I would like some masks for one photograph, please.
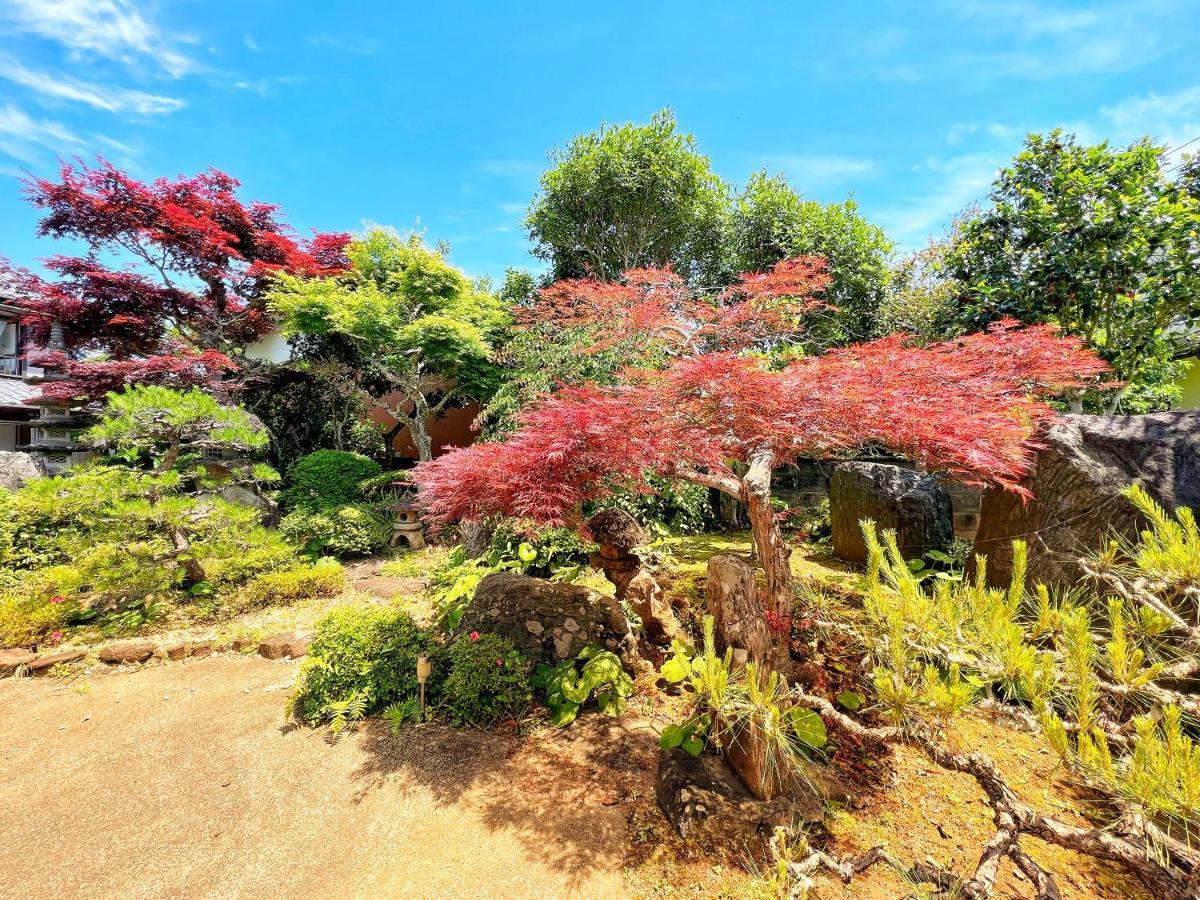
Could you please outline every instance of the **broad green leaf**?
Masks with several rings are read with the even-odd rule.
[[[697,756],[704,750],[704,741],[693,733],[685,738],[680,746],[686,752],[693,757]]]
[[[793,728],[799,740],[808,746],[817,749],[824,747],[827,742],[827,732],[824,723],[818,714],[809,709],[801,707],[792,707],[790,712]]]
[[[688,678],[692,672],[691,662],[685,657],[677,655],[672,657],[664,663],[659,674],[669,683],[678,683]]]
[[[676,724],[672,724],[665,727],[660,736],[659,747],[664,750],[669,750],[680,746],[685,739],[686,736],[683,728]]]
[[[865,697],[860,693],[848,690],[837,695],[836,701],[845,708],[852,711],[856,711],[861,708],[865,701]]]

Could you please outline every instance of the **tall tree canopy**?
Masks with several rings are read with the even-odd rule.
[[[688,280],[719,271],[723,221],[727,207],[728,189],[712,171],[708,158],[698,152],[693,136],[678,133],[673,113],[663,109],[646,125],[607,125],[573,139],[565,149],[552,152],[552,167],[541,176],[541,192],[533,201],[526,223],[536,256],[550,262],[553,278],[594,277],[613,280],[629,268],[670,265]]]
[[[263,300],[268,277],[279,272],[318,276],[343,270],[346,234],[317,234],[307,242],[296,239],[273,205],[257,202],[246,204],[236,197],[239,181],[214,169],[197,175],[142,183],[102,160],[97,166],[63,165],[58,182],[36,178],[25,183],[30,202],[45,212],[37,230],[40,236],[77,239],[88,245],[87,257],[54,256],[45,265],[61,277],[53,282],[18,272],[34,342],[45,345],[52,322],[62,326],[67,352],[42,354],[41,362],[65,370],[70,380],[47,383],[44,395],[62,400],[93,399],[128,383],[188,384],[213,383],[235,368],[239,351],[272,328]],[[105,265],[99,256],[112,253],[121,265]]]
[[[949,259],[951,272],[966,285],[963,301],[968,318],[976,326],[1007,316],[1026,322],[1053,322],[1070,334],[1080,335],[1107,360],[1126,386],[1098,405],[1106,411],[1143,411],[1171,404],[1171,384],[1181,370],[1174,357],[1195,346],[1200,318],[1200,198],[1188,190],[1188,177],[1173,182],[1162,166],[1163,149],[1145,139],[1121,150],[1104,144],[1082,146],[1073,136],[1056,130],[1047,135],[1029,135],[1023,152],[996,179],[990,197],[992,206],[964,224]]]
[[[399,422],[408,427],[423,461],[433,456],[427,423],[452,403],[489,397],[498,384],[499,372],[493,360],[494,347],[504,339],[510,315],[496,298],[478,289],[438,251],[427,248],[417,234],[404,238],[392,230],[375,226],[345,248],[350,270],[336,276],[316,277],[278,273],[269,294],[269,309],[279,317],[284,335],[313,337],[340,342],[343,374],[352,390],[371,392]],[[399,402],[386,402],[387,395],[399,394]]]
[[[771,613],[791,616],[790,552],[777,527],[770,501],[771,470],[800,456],[833,456],[882,445],[970,480],[1017,490],[1033,459],[1029,439],[1054,413],[1040,396],[1089,384],[1107,367],[1075,338],[1057,336],[1052,326],[1020,328],[1009,322],[947,344],[913,347],[900,335],[787,363],[771,352],[797,333],[804,316],[818,306],[827,278],[817,260],[784,260],[767,273],[743,275],[734,287],[715,296],[695,296],[671,272],[641,270],[627,273],[623,283],[565,282],[543,290],[531,315],[569,328],[589,314],[599,336],[596,347],[630,330],[670,336],[674,351],[660,368],[627,372],[619,384],[569,387],[524,412],[518,429],[502,443],[476,444],[418,466],[414,476],[430,515],[439,523],[503,513],[557,523],[577,519],[583,503],[618,487],[644,486],[647,475],[667,475],[717,489],[746,504],[758,553],[766,573]]]
[[[829,204],[802,198],[788,183],[784,175],[769,175],[764,171],[755,173],[733,203],[727,229],[727,264],[731,271],[765,271],[782,259],[799,256],[821,257],[827,262],[830,281],[823,295],[830,314],[810,329],[810,342],[822,345],[844,345],[879,335],[877,313],[888,292],[890,277],[889,261],[894,246],[879,227],[864,219],[853,200]]]

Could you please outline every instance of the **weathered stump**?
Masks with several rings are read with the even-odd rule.
[[[717,554],[709,559],[705,599],[708,611],[713,616],[716,645],[720,652],[732,646],[736,662],[740,664],[751,661],[758,665],[772,661],[775,653],[775,641],[765,618],[765,607],[758,593],[755,569],[733,556]]]

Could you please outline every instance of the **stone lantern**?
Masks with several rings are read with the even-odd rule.
[[[598,512],[587,521],[586,526],[592,538],[599,546],[599,552],[592,555],[590,564],[603,571],[606,577],[616,588],[616,599],[627,601],[641,619],[648,638],[655,643],[666,643],[677,637],[683,637],[683,631],[670,606],[663,596],[662,590],[650,573],[643,568],[641,558],[633,552],[634,548],[647,542],[647,536],[638,523],[625,511],[614,508]]]

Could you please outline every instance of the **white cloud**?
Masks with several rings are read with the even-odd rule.
[[[991,40],[1009,44],[1004,50],[969,55],[962,60],[986,74],[1021,77],[1038,80],[1075,75],[1110,73],[1143,65],[1157,58],[1164,50],[1157,22],[1170,7],[1161,0],[1128,0],[1091,5],[1085,8],[1065,8],[1019,0],[1000,2],[993,0],[958,0],[947,6],[947,13],[978,24]]]
[[[351,36],[347,37],[325,32],[309,35],[308,41],[312,46],[346,52],[358,55],[368,56],[376,54],[383,46],[378,40]]]
[[[1147,135],[1172,150],[1200,136],[1200,84],[1173,93],[1148,95],[1128,98],[1101,110],[1101,116],[1108,122],[1108,130],[1114,140],[1128,142]],[[1196,152],[1197,144],[1192,142],[1186,152]]]
[[[5,17],[17,30],[60,43],[77,54],[93,54],[131,64],[144,59],[151,60],[173,77],[179,77],[196,69],[196,63],[175,49],[154,24],[148,21],[129,0],[7,0]]]
[[[184,100],[138,91],[93,84],[66,77],[58,77],[46,72],[37,72],[29,69],[13,58],[0,55],[0,77],[30,89],[44,97],[81,103],[114,113],[132,112],[145,115],[170,113],[184,107]]]
[[[48,149],[58,152],[68,152],[80,149],[84,144],[84,140],[60,123],[48,120],[33,119],[22,110],[12,104],[0,108],[0,152],[21,160],[32,163],[38,161],[41,149]]]
[[[871,160],[834,154],[780,154],[762,158],[764,164],[787,175],[790,181],[801,190],[808,190],[817,187],[819,182],[843,184],[848,179],[856,177],[869,177],[877,173],[877,164]]]
[[[947,158],[930,157],[914,168],[914,181],[920,183],[917,194],[877,211],[874,217],[902,248],[913,249],[920,247],[932,236],[944,229],[954,217],[972,204],[983,201],[988,193],[997,171],[1009,157],[984,153],[971,153]]]
[[[253,52],[261,52],[261,48],[253,36],[247,34],[243,36],[243,43],[245,47]]]

